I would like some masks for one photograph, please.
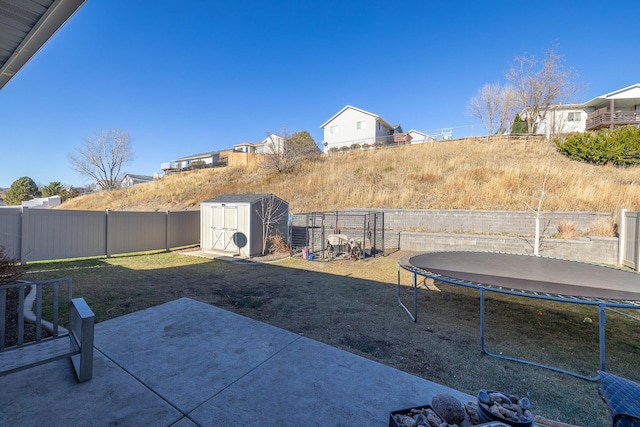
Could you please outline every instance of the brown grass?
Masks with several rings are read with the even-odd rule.
[[[482,140],[448,141],[401,147],[324,155],[301,164],[288,174],[267,173],[259,167],[204,169],[165,177],[155,182],[127,189],[84,196],[64,203],[61,207],[66,209],[113,210],[172,210],[197,209],[202,201],[224,193],[270,192],[288,201],[293,212],[336,210],[348,207],[373,208],[476,209],[521,210],[537,205],[543,183],[546,177],[543,211],[591,211],[617,213],[622,208],[640,211],[640,169],[590,165],[571,160],[558,153],[553,144],[544,140],[510,141],[506,140]]]
[[[182,297],[189,297],[305,336],[473,395],[483,387],[531,397],[536,415],[582,426],[611,425],[607,407],[597,394],[598,384],[536,367],[490,357],[481,353],[479,345],[479,295],[477,290],[437,282],[435,290],[418,289],[418,322],[412,323],[397,302],[397,262],[402,252],[364,261],[312,262],[293,257],[276,263],[236,263],[182,255],[173,252],[119,257],[29,264],[27,277],[31,280],[70,276],[73,280],[73,296],[85,298],[100,322]],[[488,293],[486,300],[486,344],[490,350],[568,369],[593,376],[598,366],[598,314],[596,308],[492,293]],[[607,371],[640,381],[638,322],[609,311],[607,317]],[[401,287],[402,300],[408,304],[413,298],[411,287]],[[402,284],[411,284],[411,276],[402,270]],[[594,319],[594,323],[584,323],[585,316]]]
[[[579,232],[576,224],[570,221],[561,221],[558,225],[558,229],[559,237],[565,239],[571,239],[576,238]]]

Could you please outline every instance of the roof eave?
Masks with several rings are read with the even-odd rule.
[[[53,3],[31,29],[6,62],[0,67],[0,91],[19,71],[42,47],[71,17],[87,0],[58,0]]]

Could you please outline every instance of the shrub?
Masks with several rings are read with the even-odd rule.
[[[577,227],[574,222],[566,221],[561,221],[558,226],[559,237],[565,239],[570,239],[574,238],[578,235],[578,231]]]
[[[279,234],[275,234],[268,237],[268,253],[273,254],[283,254],[289,252],[289,247],[283,237]]]
[[[371,145],[367,143],[363,143],[365,144],[362,144],[362,149],[366,150],[370,148],[371,146]]]
[[[612,164],[618,166],[627,166],[640,164],[640,129],[630,126],[617,128],[612,130],[607,129],[591,133],[576,134],[563,140],[554,140],[560,152],[572,159],[598,165]]]
[[[327,151],[330,153],[336,153],[340,151],[341,150],[337,147],[332,147]]]
[[[348,146],[344,146],[340,147],[340,151],[342,152],[345,152],[350,151],[350,147]]]
[[[588,232],[590,236],[611,237],[615,236],[615,226],[610,218],[598,218],[590,224]]]
[[[0,246],[0,286],[3,285],[9,284],[18,280],[22,276],[23,272],[19,264],[18,260],[6,254],[4,247]]]
[[[380,148],[384,146],[384,143],[381,141],[377,141],[373,144],[373,148],[378,149],[376,148]]]
[[[357,143],[353,143],[355,144],[351,144],[350,149],[356,151],[354,150],[359,150],[361,149],[361,145]]]

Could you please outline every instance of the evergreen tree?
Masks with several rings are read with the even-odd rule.
[[[8,205],[20,205],[22,201],[30,200],[40,195],[37,185],[30,177],[24,176],[13,182],[6,194],[4,202]]]

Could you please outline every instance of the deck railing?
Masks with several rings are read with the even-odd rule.
[[[621,111],[613,113],[609,112],[596,111],[589,114],[586,121],[586,130],[595,130],[610,127],[612,123],[614,126],[635,125],[640,124],[640,112],[632,111]]]

